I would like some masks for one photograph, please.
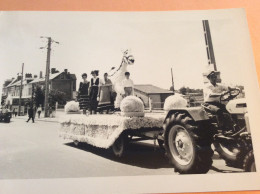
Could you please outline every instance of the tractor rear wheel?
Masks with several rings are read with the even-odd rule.
[[[174,167],[176,172],[178,172],[181,174],[200,174],[207,173],[212,165],[212,161],[213,151],[211,148],[212,140],[212,136],[210,128],[208,126],[209,124],[205,122],[204,125],[199,124],[193,121],[191,117],[185,114],[176,113],[167,118],[164,127],[165,135],[164,133],[165,141],[165,145],[166,151],[171,163]]]

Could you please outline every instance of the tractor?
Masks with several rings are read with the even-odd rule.
[[[220,97],[220,102],[225,103],[228,114],[232,119],[234,127],[229,130],[224,130],[221,126],[219,121],[216,115],[212,114],[206,106],[202,105],[199,107],[191,107],[169,110],[165,119],[163,127],[163,143],[168,157],[176,172],[183,174],[200,174],[207,173],[211,167],[213,162],[212,157],[214,153],[213,146],[220,157],[225,160],[227,165],[235,167],[242,168],[246,171],[256,171],[251,136],[246,107],[245,99],[234,99],[239,95],[240,91],[239,89],[233,89],[224,93]]]

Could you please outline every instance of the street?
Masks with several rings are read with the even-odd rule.
[[[59,123],[55,122],[38,121],[26,123],[24,118],[13,118],[9,124],[5,123],[0,123],[0,179],[27,179],[50,178],[69,178],[111,176],[126,176],[149,175],[171,175],[175,173],[164,154],[163,150],[158,147],[154,148],[152,142],[145,142],[133,143],[129,145],[129,150],[126,156],[121,159],[116,159],[108,150],[95,148],[86,144],[82,144],[77,147],[70,141],[64,140],[58,137],[58,133]],[[220,159],[214,154],[214,159],[213,166],[209,173],[218,173],[241,172],[240,169],[231,168],[226,166],[224,161]]]

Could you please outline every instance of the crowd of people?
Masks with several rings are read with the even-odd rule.
[[[113,87],[112,82],[108,77],[108,73],[104,73],[103,77],[101,80],[99,77],[99,70],[95,70],[91,72],[92,77],[90,81],[87,80],[87,74],[85,73],[82,74],[82,80],[79,85],[78,96],[78,100],[80,105],[80,109],[84,110],[83,111],[83,114],[89,113],[90,114],[95,114],[98,112],[102,114],[104,112],[109,113],[109,111],[114,110],[114,101],[116,97],[117,94],[113,91]],[[130,74],[129,72],[125,72],[125,79],[123,80],[122,85],[124,89],[124,94],[119,94],[123,97],[130,96],[128,95],[133,95],[133,82],[130,78]]]

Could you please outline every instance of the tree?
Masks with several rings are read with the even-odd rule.
[[[42,87],[37,86],[34,94],[34,102],[36,106],[37,107],[41,106],[39,105],[43,106],[45,97],[44,95],[44,91],[40,88]]]
[[[49,94],[49,105],[52,107],[54,107],[57,101],[60,104],[65,104],[67,100],[66,98],[66,94],[63,92],[56,90],[51,90]]]
[[[193,89],[188,87],[184,87],[184,86],[180,88],[179,91],[181,94],[185,95],[191,93],[195,93],[202,94],[203,93],[203,89]]]
[[[184,95],[186,95],[187,91],[187,88],[183,87],[182,86],[179,90],[180,93]]]
[[[50,90],[49,95],[49,106],[54,108],[57,101],[59,104],[65,104],[67,100],[66,98],[66,94],[65,93],[58,90]],[[41,87],[37,86],[34,95],[34,102],[37,108],[38,107],[41,105],[43,106],[44,105],[45,97],[45,89],[41,89]]]

